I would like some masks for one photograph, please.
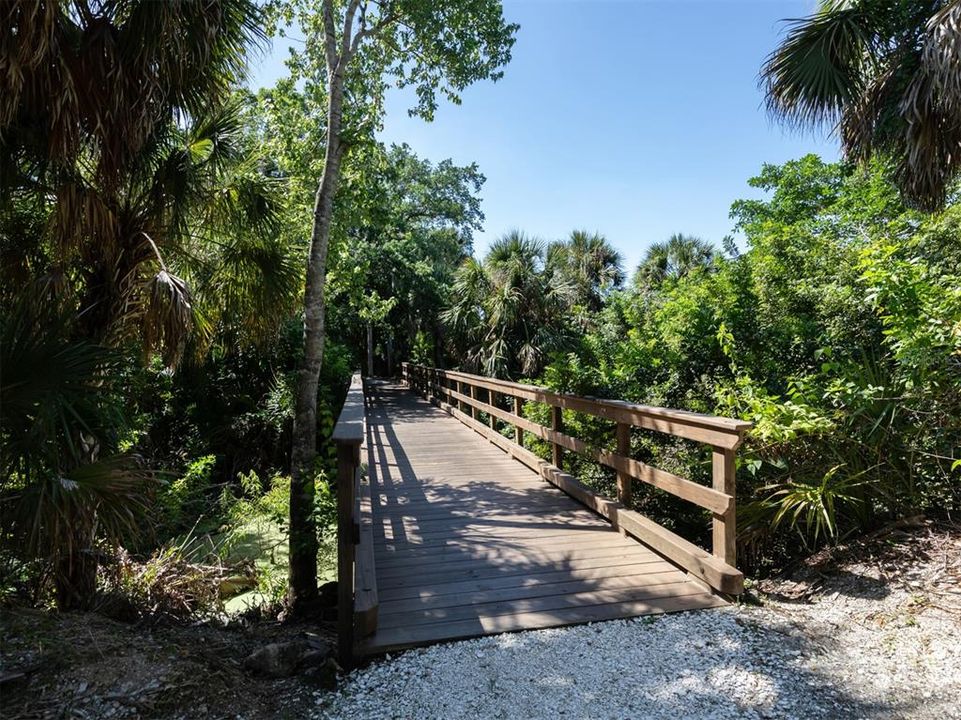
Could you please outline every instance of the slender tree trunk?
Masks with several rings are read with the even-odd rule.
[[[317,396],[325,342],[325,280],[334,198],[339,178],[342,153],[341,133],[343,102],[343,69],[339,64],[330,75],[327,136],[324,170],[315,197],[312,234],[308,259],[305,298],[305,329],[304,352],[299,368],[296,394],[291,463],[289,583],[288,602],[291,610],[295,614],[310,610],[317,598],[317,562],[318,544],[314,514]]]
[[[368,376],[373,377],[374,375],[374,355],[373,332],[372,323],[368,323],[366,331],[367,359],[367,372]]]

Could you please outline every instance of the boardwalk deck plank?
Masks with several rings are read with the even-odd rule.
[[[400,385],[372,383],[365,457],[369,473],[379,607],[378,629],[359,650],[374,653],[466,637],[724,605],[724,601],[689,579],[685,572],[644,545],[618,532],[607,522],[543,480],[537,474],[470,429]]]

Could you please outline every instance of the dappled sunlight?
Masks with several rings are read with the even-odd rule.
[[[815,642],[790,634],[781,622],[756,618],[750,623],[741,622],[741,616],[750,614],[750,608],[728,608],[723,610],[649,617],[494,636],[407,653],[354,674],[339,695],[322,709],[324,718],[364,717],[388,693],[407,708],[408,716],[430,718],[477,716],[509,718],[590,717],[623,718],[846,717],[909,716],[915,706],[908,699],[892,696],[882,704],[862,700],[830,675],[808,667],[809,660],[834,650],[831,640]]]

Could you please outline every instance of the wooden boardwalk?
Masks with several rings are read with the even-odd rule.
[[[358,641],[360,652],[373,653],[460,638],[724,605],[724,601],[678,566],[637,541],[616,531],[609,521],[592,512],[478,434],[400,384],[372,383],[368,389],[366,440],[360,459],[368,465],[369,486],[359,491],[367,526],[360,531],[371,536],[379,607],[375,633]]]

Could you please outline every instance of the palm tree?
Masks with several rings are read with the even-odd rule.
[[[542,368],[550,352],[561,346],[570,333],[564,322],[572,296],[572,287],[544,270],[545,245],[519,231],[513,231],[493,242],[482,263],[470,258],[458,271],[453,288],[454,302],[441,316],[448,327],[455,347],[461,348],[462,366],[496,377],[512,377],[522,374],[534,374]]]
[[[259,263],[266,270],[284,254],[266,241],[274,227],[277,194],[266,177],[255,169],[242,140],[241,107],[230,99],[231,86],[243,75],[245,46],[262,37],[260,9],[250,0],[226,0],[178,5],[137,0],[104,3],[81,0],[70,5],[58,2],[15,2],[5,5],[0,16],[10,30],[4,33],[0,65],[9,64],[11,72],[0,72],[0,202],[7,218],[25,206],[34,206],[39,221],[28,229],[15,224],[2,230],[6,241],[45,259],[51,272],[64,281],[61,291],[73,298],[80,318],[80,332],[94,341],[116,344],[140,336],[149,350],[160,348],[170,366],[179,359],[191,330],[208,326],[179,271],[193,265],[196,278],[217,286],[218,275]],[[235,300],[210,291],[207,295],[236,305]]]
[[[99,528],[131,526],[143,475],[131,458],[117,454],[124,421],[116,409],[123,356],[115,349],[140,344],[148,354],[158,349],[170,367],[176,364],[191,338],[203,341],[214,324],[256,334],[265,320],[234,321],[238,308],[261,315],[280,298],[295,299],[300,275],[287,250],[271,240],[275,223],[277,187],[260,170],[244,139],[241,105],[229,101],[232,88],[243,72],[245,46],[261,37],[261,12],[252,0],[223,0],[174,4],[137,0],[56,2],[24,0],[5,3],[0,12],[0,212],[0,322],[6,335],[0,403],[6,410],[0,425],[3,512],[14,512],[21,547],[52,563],[62,607],[81,605],[90,599],[96,567],[91,551]],[[50,368],[41,384],[29,380],[33,368]],[[32,304],[47,308],[49,314],[30,314]],[[23,382],[9,381],[15,370]],[[38,422],[49,414],[56,422]]]
[[[709,243],[697,237],[676,233],[665,242],[655,243],[649,247],[644,258],[639,264],[633,280],[638,289],[649,291],[655,289],[668,280],[677,280],[698,269],[709,268],[713,263],[716,255],[714,247]]]
[[[798,127],[829,125],[840,137],[845,154],[855,161],[865,161],[878,152],[893,160],[895,178],[905,198],[922,209],[932,210],[943,206],[950,185],[961,169],[961,21],[961,0],[822,0],[820,9],[810,17],[792,20],[785,40],[768,58],[760,74],[772,114]]]
[[[558,241],[548,245],[546,266],[549,271],[573,286],[576,297],[575,303],[583,308],[587,314],[598,312],[603,307],[604,299],[610,291],[620,287],[624,281],[621,256],[602,235],[581,230],[574,230],[566,241]]]

